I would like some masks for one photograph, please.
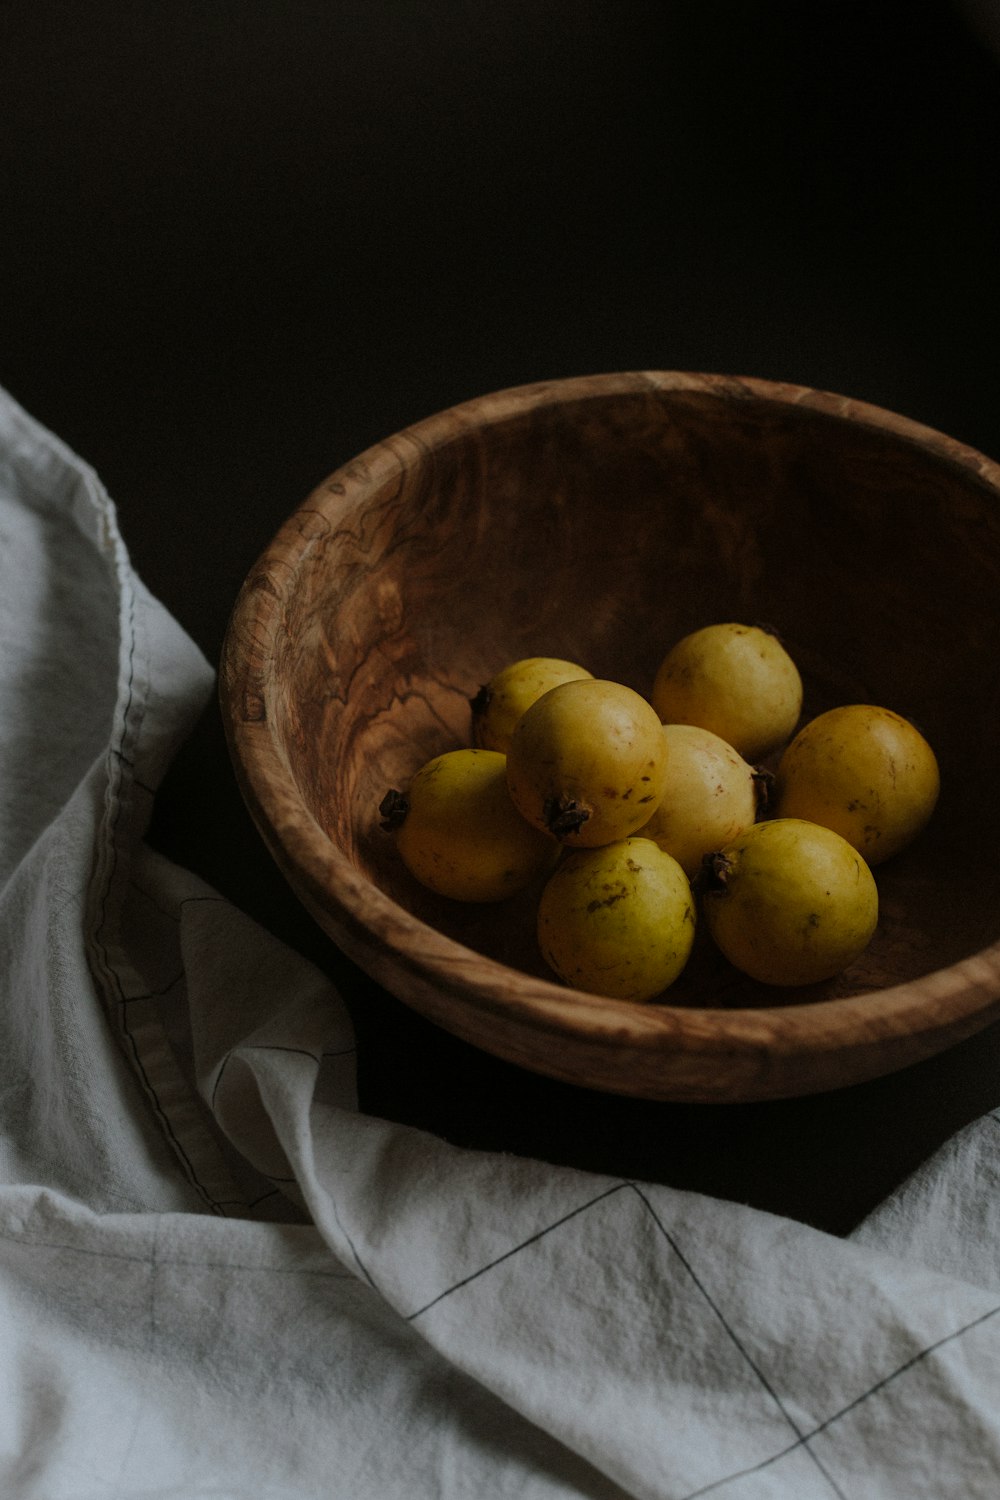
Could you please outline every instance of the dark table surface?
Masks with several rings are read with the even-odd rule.
[[[1000,29],[989,1],[751,6],[732,0],[518,0],[483,6],[443,0],[126,5],[10,0],[0,18],[0,383],[95,467],[112,493],[137,571],[215,663],[239,583],[282,520],[326,474],[376,440],[452,402],[523,381],[612,370],[659,368],[751,374],[827,388],[892,408],[1000,458]],[[955,1129],[1000,1102],[1000,1032],[996,1028],[906,1073],[834,1094],[753,1106],[677,1106],[611,1098],[540,1079],[472,1050],[414,1015],[332,951],[278,877],[240,802],[213,705],[178,758],[159,799],[150,838],[339,979],[359,1027],[362,1106],[464,1143],[659,1180],[787,1214],[844,1233]]]

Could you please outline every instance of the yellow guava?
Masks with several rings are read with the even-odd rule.
[[[627,836],[647,821],[661,799],[666,781],[668,753],[660,721],[648,702],[632,689],[614,681],[590,678],[566,682],[549,690],[525,712],[514,731],[507,757],[507,781],[513,801],[527,822],[570,846],[595,847]]]
[[[505,756],[498,752],[475,749],[457,749],[432,758],[413,777],[405,794],[391,789],[381,801],[382,827],[393,834],[399,855],[412,875],[426,887],[441,895],[464,902],[494,902],[514,894],[551,869],[560,853],[556,840],[528,824],[513,805],[507,788]]]
[[[669,778],[664,795],[652,818],[639,830],[644,837],[651,838],[679,862],[690,879],[699,872],[704,855],[722,848],[756,821],[770,777],[744,760],[733,747],[711,731],[687,724],[666,724],[662,730],[668,746]]]
[[[651,692],[651,703],[664,723],[690,723],[715,732],[748,760],[755,761],[785,743],[796,727],[802,708],[802,682],[797,667],[775,634],[760,627],[734,623],[719,623],[696,630],[676,643],[661,662]]]
[[[545,961],[564,982],[575,988],[618,999],[644,1002],[668,987],[679,976],[689,957],[695,933],[695,903],[688,880],[679,864],[650,839],[629,837],[598,848],[581,849],[568,854],[543,886],[537,913],[538,942]]]
[[[805,985],[833,977],[848,967],[870,944],[878,919],[878,895],[875,879],[859,852],[835,831],[801,819],[781,818],[758,823],[706,861],[702,911],[708,933],[731,964],[755,979],[778,986]]]
[[[476,746],[506,753],[515,727],[526,710],[549,689],[563,682],[592,677],[591,673],[575,663],[562,659],[536,656],[519,660],[509,664],[491,678],[471,700],[473,742]]]
[[[830,710],[809,721],[783,753],[777,770],[774,809],[777,816],[805,818],[835,830],[863,854],[869,864],[879,864],[909,844],[928,822],[939,796],[940,778],[937,758],[924,736],[906,719],[888,709],[869,705],[844,705]]]

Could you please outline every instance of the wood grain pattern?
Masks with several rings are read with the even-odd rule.
[[[758,380],[644,371],[547,383],[489,395],[420,422],[337,470],[288,520],[248,577],[234,608],[221,662],[220,694],[236,776],[265,842],[299,896],[334,942],[393,993],[460,1037],[531,1069],[594,1088],[652,1098],[716,1101],[779,1097],[838,1087],[909,1065],[974,1032],[1000,1015],[1000,800],[995,793],[1000,741],[1000,469],[978,453],[901,417],[836,396]],[[879,702],[917,721],[940,757],[944,790],[932,824],[913,847],[877,870],[882,907],[878,936],[861,960],[837,980],[797,992],[772,991],[736,975],[702,939],[684,977],[657,1003],[636,1006],[570,991],[548,977],[534,943],[533,891],[497,907],[471,908],[434,898],[410,881],[378,819],[379,800],[433,754],[469,742],[469,698],[505,662],[533,653],[566,657],[648,694],[661,655],[684,632],[722,618],[765,622],[777,629],[805,677],[805,717],[841,701]]]

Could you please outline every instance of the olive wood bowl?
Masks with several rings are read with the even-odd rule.
[[[1000,467],[960,443],[893,413],[835,395],[757,379],[644,371],[552,381],[491,394],[420,421],[337,470],[290,516],[249,575],[235,604],[221,659],[220,696],[237,781],[268,848],[306,908],[341,950],[398,998],[468,1042],[529,1069],[590,1088],[655,1099],[720,1102],[793,1096],[841,1087],[916,1063],[984,1027],[1000,1015],[1000,653]],[[685,632],[721,619],[766,623],[776,630],[804,675],[804,719],[840,702],[875,702],[913,719],[937,750],[943,791],[930,825],[908,849],[877,868],[881,922],[868,952],[836,980],[793,991],[746,980],[717,955],[702,931],[686,972],[663,997],[642,1005],[570,990],[547,972],[534,940],[535,889],[495,906],[469,906],[434,897],[410,879],[380,821],[379,802],[434,754],[470,743],[470,698],[505,663],[531,654],[565,657],[647,694],[664,651]]]

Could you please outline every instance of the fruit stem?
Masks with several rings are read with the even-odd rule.
[[[762,818],[768,809],[771,799],[773,787],[776,779],[774,773],[762,766],[757,766],[752,769],[751,776],[754,786],[757,819]]]
[[[732,868],[732,862],[721,852],[712,852],[703,857],[701,868],[695,878],[700,894],[725,894],[728,887],[728,878]]]
[[[410,805],[407,797],[396,789],[390,789],[384,796],[379,805],[379,812],[381,816],[380,827],[387,832],[395,832],[403,824],[410,810]]]
[[[545,800],[543,807],[543,820],[546,827],[552,835],[559,839],[564,839],[578,832],[591,816],[592,810],[589,806],[563,794],[558,797],[551,797]]]

